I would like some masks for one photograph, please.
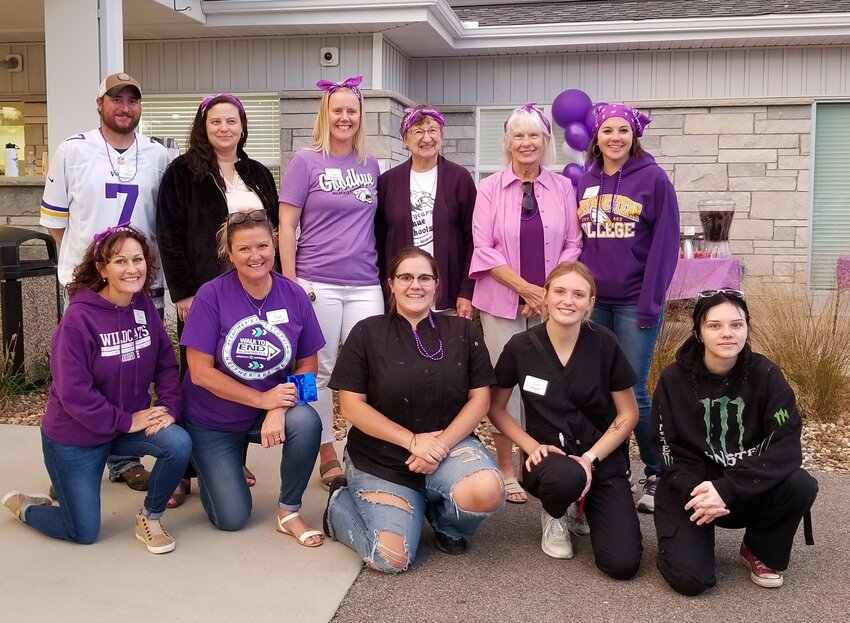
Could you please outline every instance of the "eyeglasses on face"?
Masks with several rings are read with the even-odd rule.
[[[523,194],[521,206],[524,213],[529,214],[534,211],[533,185],[533,182],[522,182],[522,190]]]
[[[744,299],[745,297],[744,292],[736,289],[727,289],[709,289],[701,291],[697,294],[697,300],[713,297],[719,294],[730,296],[735,298]]]
[[[411,129],[409,132],[412,137],[417,139],[421,139],[427,134],[430,138],[435,139],[439,138],[441,136],[442,132],[440,128],[433,127],[426,130],[419,128]]]
[[[411,285],[415,278],[421,286],[429,286],[435,283],[437,279],[436,275],[427,274],[422,274],[415,276],[409,273],[394,274],[394,278],[404,285]]]
[[[257,223],[268,221],[267,211],[260,209],[248,211],[249,212],[241,211],[232,213],[228,218],[228,226],[241,224],[247,221],[249,218],[253,221]]]

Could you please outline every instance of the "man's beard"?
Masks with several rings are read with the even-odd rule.
[[[121,126],[115,123],[115,117],[110,118],[108,119],[101,115],[101,123],[111,131],[120,134],[131,134],[135,131],[140,121],[140,117],[135,119],[131,126],[127,127]]]

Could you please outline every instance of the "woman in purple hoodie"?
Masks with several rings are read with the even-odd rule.
[[[24,523],[49,536],[84,544],[92,543],[98,536],[100,525],[100,488],[108,455],[157,456],[144,504],[135,520],[135,536],[154,554],[170,553],[175,547],[174,540],[159,523],[170,495],[181,478],[189,459],[192,444],[186,431],[174,424],[179,412],[179,389],[178,370],[173,345],[148,294],[152,278],[152,252],[144,235],[128,224],[119,224],[95,236],[67,287],[71,302],[52,338],[50,367],[53,378],[41,431],[44,460],[60,505],[54,506],[49,496],[12,491],[3,498],[3,504]],[[157,397],[152,407],[151,382]]]
[[[641,147],[639,139],[651,118],[626,104],[597,105],[588,168],[579,181],[577,190],[579,219],[583,235],[583,246],[579,260],[589,267],[596,282],[598,293],[591,319],[614,332],[639,379],[634,387],[639,410],[639,421],[634,431],[645,467],[644,492],[638,503],[638,511],[654,512],[654,492],[661,469],[660,457],[650,447],[650,399],[647,389],[647,377],[661,321],[665,295],[677,264],[679,248],[679,211],[675,191],[667,175]]]

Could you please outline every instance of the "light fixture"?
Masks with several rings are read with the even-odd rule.
[[[21,72],[22,70],[23,63],[21,54],[7,54],[2,62],[0,60],[0,67],[11,73],[16,72]]]

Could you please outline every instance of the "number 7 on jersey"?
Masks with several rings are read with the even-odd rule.
[[[129,223],[131,220],[134,208],[138,197],[139,191],[138,185],[132,184],[125,184],[105,183],[105,196],[107,199],[118,198],[119,193],[126,196],[120,216],[116,224]]]

